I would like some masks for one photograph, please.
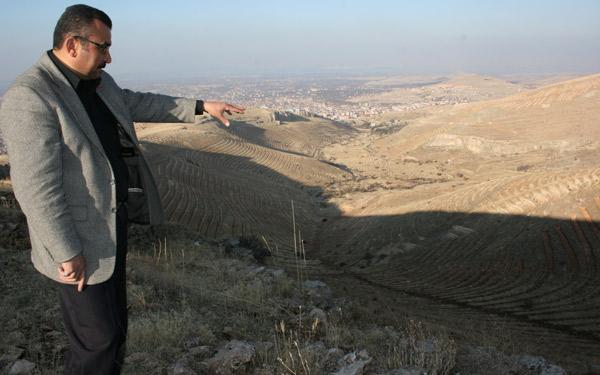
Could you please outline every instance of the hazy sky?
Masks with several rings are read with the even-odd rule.
[[[600,1],[596,0],[490,0],[456,1],[312,0],[294,1],[256,0],[252,1],[170,0],[105,0],[86,3],[106,11],[113,20],[113,62],[106,70],[121,79],[169,80],[174,78],[304,74],[439,74],[462,72],[489,74],[578,72],[585,73],[600,72]],[[37,60],[43,51],[50,48],[54,25],[65,7],[74,3],[58,0],[1,0],[0,83],[10,81]]]

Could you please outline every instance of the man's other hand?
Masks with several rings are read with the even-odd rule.
[[[239,113],[244,113],[245,108],[222,102],[216,102],[204,101],[204,111],[211,115],[213,117],[220,121],[223,125],[228,126],[230,125],[229,121],[224,117],[224,113],[230,114],[231,116],[232,112]]]
[[[77,289],[80,293],[82,291],[85,284],[85,274],[86,262],[84,256],[80,254],[69,260],[60,264],[58,271],[60,280],[66,283],[77,283]]]

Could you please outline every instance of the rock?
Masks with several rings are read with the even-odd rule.
[[[568,374],[563,368],[550,363],[543,357],[527,355],[518,355],[508,356],[492,347],[473,347],[465,346],[458,352],[456,366],[468,373],[472,371],[478,371],[482,373],[499,374],[513,373],[520,374],[559,375]]]
[[[331,305],[332,301],[332,292],[330,288],[324,282],[316,280],[308,280],[302,283],[306,293],[310,298],[314,300],[315,304],[321,307],[327,307]]]
[[[240,239],[240,247],[242,247],[251,250],[252,255],[256,261],[261,262],[263,261],[265,257],[271,256],[271,252],[266,246],[263,240],[256,236],[245,236]]]
[[[413,366],[407,366],[409,367],[404,367],[397,369],[391,370],[385,373],[385,375],[427,375],[427,371],[424,369],[419,367]]]
[[[234,335],[234,331],[233,327],[229,326],[225,326],[222,331],[223,335],[224,335],[228,338],[232,337]]]
[[[30,374],[32,372],[36,365],[33,363],[27,360],[21,359],[22,360],[17,360],[11,367],[8,373],[10,375]]]
[[[517,364],[523,367],[526,367],[527,369],[534,370],[546,364],[546,360],[542,357],[536,357],[528,355],[522,355],[516,358],[516,360]]]
[[[275,279],[277,279],[285,277],[286,274],[284,270],[280,269],[277,269],[272,271],[272,274]]]
[[[359,352],[353,352],[346,355],[337,362],[341,367],[338,371],[333,374],[337,375],[360,375],[364,373],[365,366],[369,364],[372,360],[367,351],[363,350]]]
[[[305,352],[309,353],[310,357],[315,358],[322,358],[324,357],[327,350],[323,342],[319,341],[315,342],[312,342],[304,347]]]
[[[317,280],[306,280],[303,285],[305,288],[310,289],[321,289],[328,288],[327,284],[321,281]]]
[[[356,354],[356,358],[360,359],[361,360],[369,360],[372,358],[368,355],[370,354],[364,349],[363,349]]]
[[[196,336],[189,339],[184,342],[184,346],[187,350],[188,349],[192,347],[196,347],[202,345],[202,338],[198,336]]]
[[[149,354],[145,352],[136,352],[131,354],[125,358],[125,363],[136,364],[138,364],[146,362],[149,357]]]
[[[211,348],[208,346],[197,346],[195,347],[190,347],[188,350],[188,354],[193,357],[198,358],[204,358],[208,357],[211,353]]]
[[[188,363],[188,359],[184,357],[179,359],[174,363],[174,364],[169,367],[168,372],[169,375],[193,375],[196,373],[189,367]]]
[[[319,323],[325,325],[327,322],[327,314],[322,309],[318,308],[314,308],[310,311],[309,315],[311,322],[314,322],[317,318]]]
[[[516,356],[516,364],[523,370],[532,371],[537,373],[541,375],[566,375],[567,373],[564,369],[558,366],[548,363],[546,359],[542,357],[533,356],[527,355],[523,355],[519,356]]]
[[[458,349],[456,360],[456,368],[459,368],[467,374],[474,373],[497,374],[502,374],[517,373],[517,367],[515,359],[510,357],[493,347],[474,347],[465,345]]]
[[[337,365],[338,363],[344,355],[344,353],[341,349],[337,348],[331,348],[327,350],[324,356],[322,363],[323,370],[329,373],[334,371],[338,367]]]
[[[261,273],[265,271],[266,267],[262,266],[258,266],[260,267],[251,267],[248,273],[252,275],[255,275]]]
[[[232,247],[239,247],[240,245],[240,240],[235,238],[230,238],[232,239],[227,240],[226,245],[228,245]]]
[[[22,357],[24,353],[24,350],[18,347],[12,346],[13,347],[9,347],[7,351],[3,353],[0,357],[0,370],[6,368],[9,364],[13,363]]]
[[[229,374],[246,374],[249,370],[250,363],[255,356],[256,351],[254,347],[246,342],[236,340],[232,340],[219,348],[215,356],[208,360],[207,363],[209,373],[222,375]]]
[[[540,372],[540,375],[565,375],[568,373],[564,369],[556,365],[554,365],[550,364],[543,367]]]

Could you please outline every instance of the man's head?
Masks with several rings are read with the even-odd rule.
[[[112,22],[108,16],[100,10],[83,4],[78,4],[67,8],[58,21],[54,31],[53,48],[56,55],[72,69],[85,78],[99,78],[102,70],[111,60],[109,49],[111,44],[111,32]]]

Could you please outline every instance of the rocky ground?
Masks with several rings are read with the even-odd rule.
[[[597,127],[600,78],[592,76],[494,101],[444,107],[425,112],[401,112],[347,126],[322,119],[279,117],[262,110],[249,111],[225,129],[205,118],[193,126],[177,124],[138,125],[171,226],[133,229],[128,264],[130,320],[126,373],[393,374],[525,374],[598,373],[598,262],[600,210]],[[63,335],[54,290],[29,264],[26,224],[7,183],[0,199],[2,282],[0,360],[4,373],[59,373],[66,342]]]
[[[404,321],[388,326],[377,326],[361,305],[342,296],[336,296],[325,282],[307,279],[301,260],[296,269],[288,270],[263,264],[266,258],[271,265],[278,263],[276,257],[258,238],[234,238],[218,241],[208,240],[174,225],[154,228],[132,227],[128,264],[128,283],[130,322],[125,373],[212,374],[405,374],[565,374],[564,370],[540,357],[521,355],[508,356],[491,347],[462,346],[444,332],[430,330],[419,321]],[[6,374],[45,374],[60,373],[67,342],[62,328],[56,295],[51,284],[33,269],[29,260],[27,232],[24,218],[5,183],[0,213],[2,240],[0,247],[2,298],[0,305],[0,370]]]

